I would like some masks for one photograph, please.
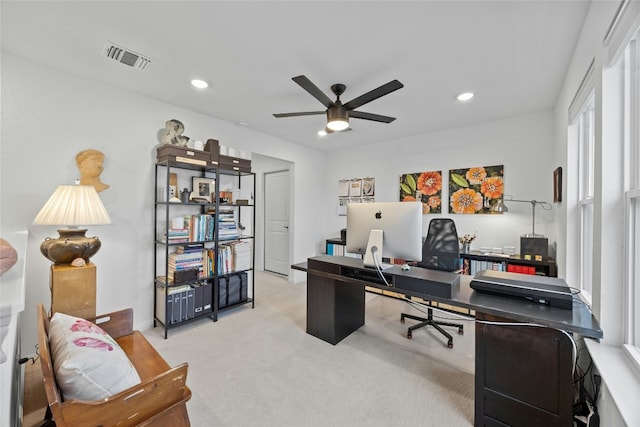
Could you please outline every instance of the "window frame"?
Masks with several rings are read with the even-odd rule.
[[[640,365],[639,351],[640,343],[640,172],[640,29],[635,34],[624,49],[624,53],[619,60],[624,71],[623,127],[625,162],[624,160],[625,175],[623,192],[624,198],[625,221],[624,228],[625,235],[624,260],[624,305],[625,309],[624,320],[624,347],[627,353]]]
[[[593,280],[593,258],[594,221],[595,161],[595,87],[584,87],[586,94],[582,104],[578,108],[574,123],[570,126],[576,127],[576,137],[578,164],[578,202],[577,219],[579,226],[577,248],[579,254],[578,285],[582,296],[588,304],[592,304]]]

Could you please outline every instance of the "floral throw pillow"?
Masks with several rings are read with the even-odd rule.
[[[56,379],[58,385],[65,400],[75,399],[82,400],[100,400],[140,383],[140,377],[126,355],[114,339],[98,326],[84,319],[56,312],[50,320],[49,335],[50,345]]]

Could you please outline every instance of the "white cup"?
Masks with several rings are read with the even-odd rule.
[[[234,147],[228,147],[228,155],[231,157],[237,157],[237,149]]]
[[[198,140],[194,140],[196,141],[193,141],[193,148],[197,150],[204,150],[204,145],[203,141]]]
[[[228,155],[228,147],[225,145],[220,145],[219,147],[220,151],[220,155]]]

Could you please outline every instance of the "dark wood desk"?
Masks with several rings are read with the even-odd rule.
[[[370,269],[363,268],[362,260],[348,257],[316,256],[303,263],[292,265],[293,269],[307,272],[307,333],[335,345],[364,324],[365,286],[391,290],[407,295],[461,307],[476,311],[475,425],[572,426],[572,415],[574,346],[569,334],[573,332],[595,339],[602,338],[603,333],[589,309],[579,301],[574,302],[573,310],[566,310],[517,299],[479,293],[470,288],[471,276],[458,275],[413,267],[407,272],[395,266],[383,272],[392,288],[380,283]],[[426,284],[422,289],[412,286],[403,289],[406,283],[415,283],[422,280]],[[437,282],[451,283],[449,292],[444,292]]]

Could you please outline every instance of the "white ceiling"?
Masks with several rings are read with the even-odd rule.
[[[415,135],[553,108],[590,2],[584,1],[346,1],[174,1],[36,2],[3,0],[0,4],[2,50],[26,57],[160,100],[235,123],[246,121],[250,128],[297,143],[324,150],[334,150]],[[290,79],[303,73],[334,100],[330,87],[334,82],[347,84],[343,103],[396,78],[406,86],[357,110],[398,117],[391,125],[351,118],[351,131],[320,137],[315,133],[325,126],[324,116],[273,118],[272,113],[324,110],[321,104]],[[103,47],[108,40],[151,58],[150,70],[138,71],[102,56]],[[471,102],[461,104],[454,100],[455,93],[471,90],[477,94]],[[207,80],[211,85],[205,92],[191,87],[189,81],[195,77]]]

